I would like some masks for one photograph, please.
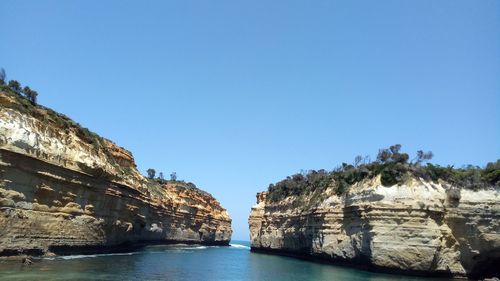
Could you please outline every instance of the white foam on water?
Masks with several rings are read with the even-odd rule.
[[[77,259],[90,258],[110,256],[128,256],[141,253],[139,252],[130,252],[126,253],[115,253],[99,254],[77,255],[60,256],[50,257],[42,257],[39,259],[50,260],[70,260]],[[188,253],[192,250],[202,250],[210,248],[218,248],[221,246],[196,246],[182,245],[185,247],[175,247],[165,250],[169,252],[184,253]],[[250,249],[250,247],[240,244],[230,244],[230,248],[243,249]],[[153,254],[163,253],[166,251],[152,251],[146,253]]]
[[[117,253],[99,254],[79,255],[58,256],[56,257],[45,257],[41,259],[52,260],[56,260],[60,259],[67,260],[78,259],[87,258],[91,258],[107,256],[127,256],[135,254],[137,254],[133,252],[129,252],[131,253]]]
[[[250,249],[250,247],[245,245],[237,244],[230,244],[230,246],[234,248],[245,249]]]
[[[203,249],[207,249],[207,246],[195,246],[191,247],[181,247],[176,249],[189,250],[196,250]]]

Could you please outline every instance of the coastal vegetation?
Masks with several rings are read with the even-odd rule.
[[[0,86],[8,87],[10,90],[18,94],[18,95],[23,96],[30,102],[34,105],[38,104],[37,103],[38,92],[32,89],[26,85],[23,89],[21,85],[17,80],[11,80],[7,82],[6,81],[6,73],[5,71],[2,67],[0,70]]]
[[[171,174],[170,180],[163,179],[163,174],[164,173],[160,172],[158,177],[154,177],[154,175],[150,174],[151,170],[155,170],[151,168],[147,170],[148,175],[147,179],[147,189],[150,193],[152,195],[159,198],[162,198],[162,194],[164,189],[169,186],[174,186],[178,192],[189,190],[202,194],[206,196],[212,196],[211,194],[205,191],[198,188],[195,184],[191,182],[187,182],[183,180],[177,180],[176,171]]]
[[[156,172],[156,170],[152,168],[150,168],[146,170],[147,176],[148,179],[158,181],[156,182],[162,183],[167,182],[164,177],[163,172],[159,172],[158,177],[155,178]],[[176,182],[177,180],[177,176],[176,172],[172,172],[170,175],[170,181],[172,182]]]
[[[25,113],[31,116],[48,123],[52,123],[62,129],[68,131],[72,128],[75,128],[78,136],[88,143],[97,146],[102,142],[103,138],[76,122],[67,116],[37,103],[38,93],[27,86],[23,88],[17,80],[6,81],[6,76],[4,68],[0,69],[0,94],[13,98],[16,102],[2,103],[2,106],[14,109],[22,113]]]
[[[369,156],[356,156],[352,164],[343,163],[332,171],[318,170],[302,171],[268,187],[268,197],[271,201],[276,202],[290,196],[299,196],[313,193],[318,197],[327,187],[332,187],[337,195],[343,195],[350,186],[358,182],[379,176],[383,186],[401,185],[412,177],[416,177],[435,182],[444,181],[456,187],[475,190],[493,186],[500,187],[500,159],[495,162],[491,162],[483,167],[469,165],[459,168],[452,166],[445,166],[429,163],[434,155],[431,151],[426,152],[419,150],[411,161],[408,153],[401,152],[401,144],[396,144],[379,150],[375,161],[370,161]]]
[[[76,135],[96,151],[101,151],[107,155],[108,161],[111,164],[125,175],[133,173],[129,167],[120,165],[112,155],[106,144],[111,141],[104,138],[84,127],[67,116],[37,103],[36,100],[38,93],[27,86],[23,88],[19,82],[15,80],[5,81],[6,75],[4,70],[0,68],[0,103],[2,107],[11,108],[19,112],[33,117],[47,124],[50,124],[64,132],[74,131]],[[175,171],[170,174],[170,180],[165,179],[162,172],[157,173],[156,169],[150,168],[146,171],[147,185],[147,189],[150,193],[161,197],[161,190],[163,185],[174,184],[177,189],[189,189],[194,190],[202,194],[210,194],[197,188],[194,183],[177,180],[177,175]],[[120,149],[126,150],[121,147]]]
[[[104,138],[84,127],[67,116],[42,105],[37,102],[38,93],[28,86],[22,87],[20,82],[14,80],[6,81],[6,74],[3,68],[0,71],[0,105],[5,108],[10,108],[19,112],[32,117],[46,124],[59,129],[61,133],[68,133],[73,132],[80,139],[87,144],[96,152],[101,152],[106,155],[109,163],[123,175],[133,174],[130,167],[120,165],[112,154],[108,146],[112,141]],[[118,148],[125,150],[122,146]]]
[[[150,168],[146,171],[148,175],[149,180],[150,179],[154,179],[156,172],[156,170],[151,168]]]

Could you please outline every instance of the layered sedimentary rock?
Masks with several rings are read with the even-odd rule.
[[[311,207],[306,203],[312,198],[291,196],[279,202],[272,202],[266,198],[267,192],[259,193],[257,197],[257,204],[252,208],[249,220],[252,250],[324,259],[334,262],[345,262],[382,270],[421,274],[463,276],[498,276],[500,260],[500,220],[499,191],[498,187],[476,191],[455,188],[444,183],[433,183],[414,178],[404,185],[385,187],[381,185],[379,177],[354,184],[343,196],[338,196],[329,188],[325,193],[324,200]]]
[[[0,255],[27,253],[37,254],[67,252],[92,251],[141,242],[180,242],[210,244],[228,244],[232,233],[230,216],[211,195],[183,182],[146,180],[137,170],[131,153],[115,144],[84,129],[66,117],[43,107],[30,105],[21,97],[0,91]]]

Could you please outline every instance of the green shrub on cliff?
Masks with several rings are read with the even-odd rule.
[[[5,86],[7,87],[2,87],[1,91],[2,90],[7,91],[11,90],[10,91],[18,95],[26,98],[34,105],[36,105],[37,101],[38,92],[34,91],[30,87],[26,86],[22,89],[21,83],[16,80],[11,80],[5,85],[6,73],[5,71],[2,67],[0,70],[0,86]]]
[[[419,150],[413,162],[408,162],[409,154],[400,152],[402,146],[397,144],[385,149],[380,149],[377,156],[377,160],[373,162],[367,161],[368,157],[364,157],[365,161],[361,164],[363,157],[357,155],[353,165],[345,163],[330,172],[324,170],[304,172],[290,176],[283,180],[268,187],[269,201],[276,202],[290,196],[300,196],[312,193],[312,198],[317,198],[330,185],[338,196],[344,194],[350,186],[365,179],[370,179],[380,175],[381,184],[385,186],[400,185],[409,180],[412,176],[435,182],[442,180],[458,187],[476,190],[493,186],[500,186],[500,159],[493,163],[489,163],[483,168],[472,166],[457,169],[452,166],[443,167],[429,163],[422,165],[423,163],[432,159],[433,155],[431,151],[426,152]]]
[[[490,162],[483,168],[471,165],[461,168],[455,168],[452,166],[442,167],[438,165],[429,164],[415,171],[415,174],[425,179],[434,181],[443,180],[457,186],[469,189],[476,190],[490,186],[498,186],[500,183],[500,159],[495,162]]]
[[[24,95],[25,95],[32,104],[36,105],[37,103],[37,99],[38,93],[30,88],[31,87],[25,86],[23,90]]]
[[[11,90],[20,95],[22,91],[21,84],[16,80],[11,80],[8,82],[8,86]]]
[[[269,185],[268,191],[270,192],[269,197],[272,201],[276,201],[281,199],[290,195],[300,195],[307,191],[309,192],[313,191],[317,189],[325,189],[330,183],[332,178],[330,174],[324,170],[317,171],[312,171],[295,174],[286,178],[286,179],[274,184]]]

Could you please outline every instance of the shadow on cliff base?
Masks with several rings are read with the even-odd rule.
[[[500,278],[500,249],[498,249],[473,257],[476,262],[472,268],[469,275],[471,278],[478,279],[491,277],[495,277]]]

